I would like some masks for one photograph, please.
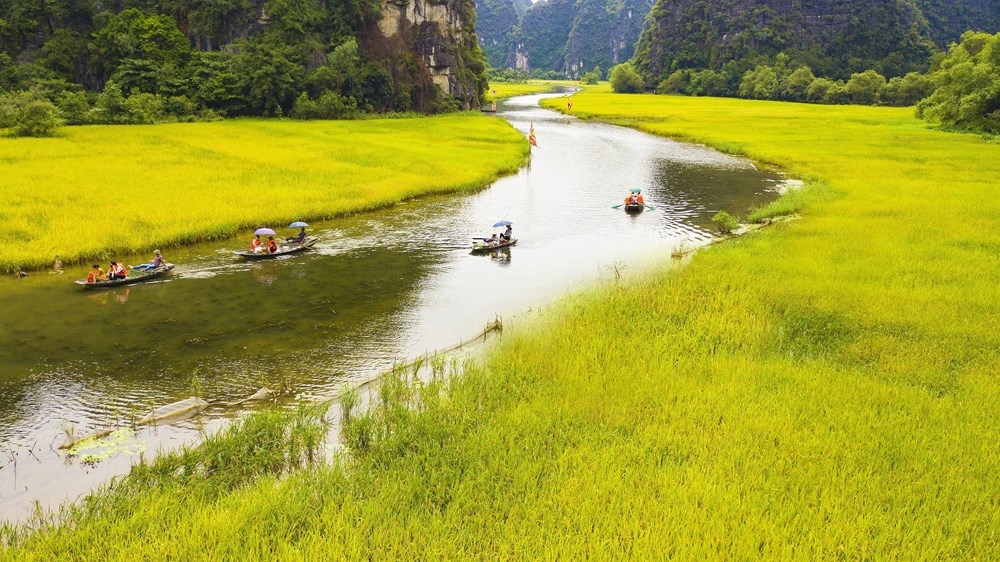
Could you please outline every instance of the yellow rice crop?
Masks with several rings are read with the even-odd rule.
[[[66,262],[79,262],[116,253],[134,253],[155,247],[230,236],[242,229],[286,224],[294,220],[320,219],[391,204],[425,193],[483,188],[500,175],[516,170],[528,153],[523,137],[502,121],[470,113],[427,118],[303,122],[250,120],[147,126],[91,126],[63,128],[57,138],[0,138],[0,176],[4,195],[0,201],[0,271],[45,266],[58,254]]]

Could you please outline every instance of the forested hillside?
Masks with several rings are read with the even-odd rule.
[[[491,66],[515,68],[527,71],[551,71],[566,77],[577,78],[596,67],[606,70],[613,65],[626,61],[633,55],[635,43],[642,29],[643,21],[654,0],[543,0],[533,5],[527,0],[479,0],[477,6],[479,17],[477,28],[483,49],[487,52]]]
[[[931,39],[927,21],[912,0],[716,0],[710,3],[699,0],[659,0],[651,13],[638,45],[635,59],[636,67],[648,83],[654,84],[680,69],[720,69],[731,61],[751,63],[772,58],[781,53],[788,55],[790,68],[806,65],[817,75],[846,80],[852,73],[873,69],[885,76],[899,76],[913,70],[926,69],[930,56],[936,49]]]
[[[931,37],[940,48],[945,49],[952,43],[959,42],[962,34],[966,31],[980,31],[993,33],[1000,30],[1000,0],[916,0],[916,4],[921,10],[930,25]]]
[[[77,103],[94,102],[94,93],[112,90],[124,100],[143,94],[148,102],[177,114],[207,111],[225,115],[260,115],[285,114],[296,109],[343,116],[360,111],[432,111],[456,107],[477,107],[485,85],[485,60],[475,38],[475,12],[472,0],[448,0],[432,4],[424,0],[383,2],[379,0],[126,0],[0,0],[0,91],[35,89],[53,101],[62,102],[74,95]]]

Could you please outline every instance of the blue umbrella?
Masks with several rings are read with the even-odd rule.
[[[512,222],[507,220],[501,220],[494,224],[493,227],[500,227],[505,226],[512,225]]]
[[[294,221],[296,222],[292,222],[289,226],[289,228],[294,228],[305,227],[309,226],[308,224],[302,221]]]
[[[274,230],[269,228],[259,228],[253,233],[256,235],[274,235],[276,234]]]

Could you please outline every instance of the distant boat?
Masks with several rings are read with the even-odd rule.
[[[626,213],[640,213],[645,209],[645,205],[642,203],[628,203],[623,206]]]
[[[170,263],[165,263],[160,267],[144,270],[133,269],[125,279],[113,279],[89,282],[85,279],[74,281],[78,284],[88,289],[105,288],[132,284],[142,282],[159,277],[169,272],[174,268],[174,264]]]
[[[471,252],[474,253],[486,253],[495,250],[512,246],[516,244],[518,239],[513,238],[508,241],[499,241],[495,242],[483,241],[473,241]]]
[[[308,236],[302,243],[288,244],[283,243],[278,245],[278,251],[272,253],[265,251],[257,253],[248,250],[240,251],[234,251],[234,254],[238,255],[247,259],[262,259],[275,258],[284,255],[295,253],[306,249],[312,246],[318,241],[318,237],[312,236]]]

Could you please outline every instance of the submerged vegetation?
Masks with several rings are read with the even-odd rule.
[[[570,297],[535,322],[506,332],[504,341],[478,365],[467,365],[460,376],[413,383],[397,376],[385,380],[374,408],[346,416],[347,456],[289,475],[210,484],[212,494],[196,493],[198,481],[147,479],[143,468],[128,478],[129,498],[105,510],[92,509],[35,532],[7,529],[5,559],[95,558],[178,559],[548,558],[813,559],[993,559],[1000,553],[1000,495],[998,439],[1000,338],[993,323],[1000,309],[1000,196],[1000,146],[978,137],[930,130],[906,109],[816,106],[742,100],[613,95],[604,89],[575,95],[573,113],[708,144],[784,168],[809,185],[784,197],[784,208],[802,218],[702,249],[684,269],[663,267]],[[84,505],[109,505],[112,500],[97,498]],[[185,473],[168,464],[162,474]]]
[[[247,120],[140,127],[87,126],[67,129],[60,137],[45,139],[0,139],[0,177],[4,178],[4,195],[0,208],[5,227],[0,234],[0,272],[45,266],[58,254],[66,264],[122,253],[134,253],[156,247],[226,237],[245,229],[334,216],[389,205],[421,194],[482,188],[499,176],[517,170],[528,153],[523,137],[505,122],[476,114],[454,114],[440,117],[309,122]]]

